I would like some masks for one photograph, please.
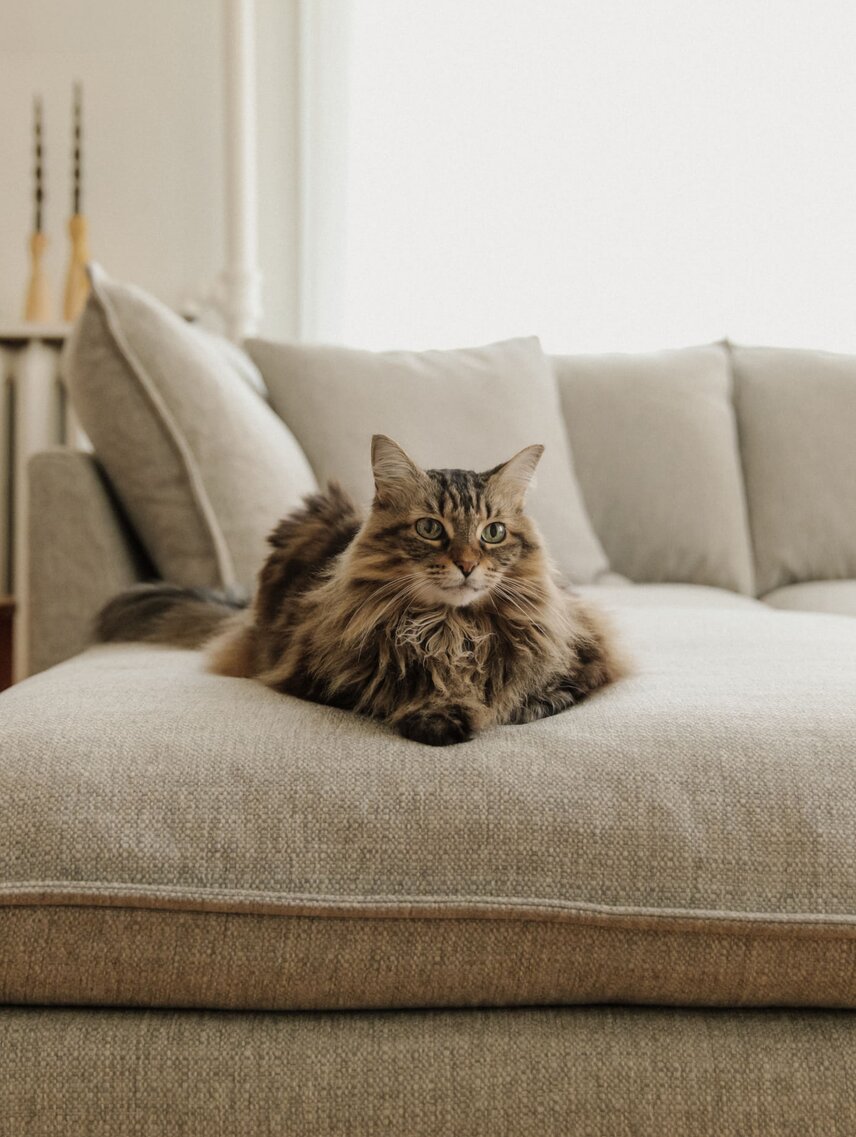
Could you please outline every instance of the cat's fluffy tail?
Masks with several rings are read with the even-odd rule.
[[[211,641],[212,669],[225,674],[248,674],[254,648],[253,622],[246,598],[233,593],[183,587],[166,583],[139,584],[111,599],[96,618],[95,637],[98,642],[147,642],[195,649]],[[268,539],[272,550],[260,574],[254,616],[264,627],[273,624],[287,597],[297,597],[316,581],[333,559],[351,543],[363,520],[351,500],[335,482],[329,484],[326,491],[307,496],[302,504],[277,525]]]
[[[354,539],[362,524],[362,517],[351,499],[336,482],[330,482],[325,491],[306,496],[301,507],[295,510],[282,520],[268,538],[272,550],[259,576],[256,600],[256,620],[266,627],[273,623],[282,609],[284,598],[298,596],[312,586]]]
[[[100,642],[146,642],[189,648],[198,648],[220,631],[236,612],[248,606],[246,599],[235,594],[192,588],[184,588],[166,583],[142,584],[121,593],[109,601],[96,617],[95,638]]]

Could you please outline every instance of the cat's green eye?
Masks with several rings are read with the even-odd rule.
[[[428,517],[417,519],[415,524],[415,528],[418,535],[428,540],[437,540],[444,534],[444,527],[438,520]]]
[[[482,541],[489,544],[498,544],[505,540],[507,533],[506,526],[500,522],[490,522],[482,532],[481,537]]]

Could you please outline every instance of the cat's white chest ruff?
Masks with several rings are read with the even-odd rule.
[[[413,647],[419,653],[438,662],[461,663],[482,655],[491,637],[491,632],[471,620],[463,619],[457,613],[451,614],[430,612],[426,613],[409,613],[401,620],[396,631],[396,641],[399,647]]]
[[[427,613],[409,613],[401,621],[396,631],[396,643],[401,648],[409,648],[433,671],[441,671],[462,682],[473,682],[483,672],[493,634],[475,621],[456,612],[431,612]]]

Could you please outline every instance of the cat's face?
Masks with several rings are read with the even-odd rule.
[[[384,436],[374,436],[372,450],[376,495],[363,544],[380,574],[392,582],[399,579],[414,600],[433,605],[466,606],[503,592],[503,580],[521,560],[533,555],[539,548],[538,532],[523,511],[526,491],[544,447],[530,446],[505,463],[484,473],[460,470],[421,470],[396,443]]]

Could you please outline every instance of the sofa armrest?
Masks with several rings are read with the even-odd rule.
[[[91,640],[92,621],[97,611],[112,595],[134,583],[157,575],[124,517],[94,456],[69,449],[55,449],[35,455],[29,462],[29,585],[28,626],[22,632],[29,638],[29,673],[39,672],[83,650]]]

